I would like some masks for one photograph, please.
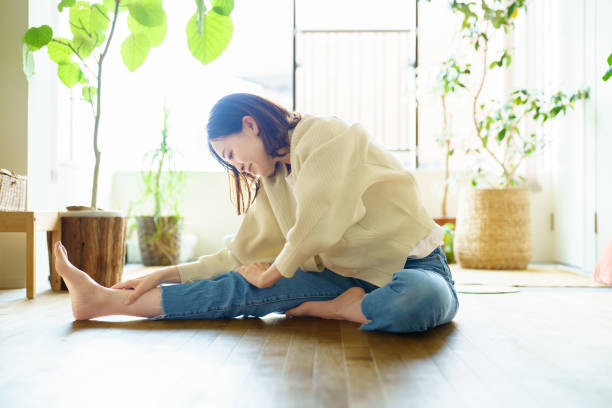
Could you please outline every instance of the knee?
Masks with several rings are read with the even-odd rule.
[[[404,331],[408,332],[415,331],[423,331],[451,321],[457,311],[454,297],[444,278],[429,275],[429,271],[410,271],[413,273],[393,279],[398,282],[390,288],[397,294],[390,299],[390,317],[394,323]]]

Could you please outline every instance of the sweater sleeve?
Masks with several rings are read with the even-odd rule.
[[[365,215],[365,208],[362,201],[362,196],[369,184],[368,178],[363,170],[369,144],[369,137],[358,123],[350,127],[338,119],[318,119],[317,123],[311,125],[296,143],[294,157],[297,162],[291,164],[296,170],[294,190],[297,205],[296,222],[288,232],[286,242],[274,263],[283,276],[292,277],[296,269],[311,257],[329,248],[341,240],[346,230]]]
[[[267,196],[262,186],[254,203],[245,214],[237,233],[226,238],[226,247],[213,254],[200,256],[197,261],[177,265],[181,279],[181,283],[213,278],[223,273],[233,270],[237,267],[249,263],[261,261],[272,263],[284,245],[284,238],[271,209]]]

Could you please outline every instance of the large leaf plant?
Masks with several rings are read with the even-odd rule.
[[[98,178],[101,154],[98,148],[99,127],[102,113],[101,97],[103,88],[103,72],[104,62],[113,39],[120,14],[127,13],[127,26],[130,33],[122,42],[120,52],[123,63],[129,71],[134,71],[145,62],[151,49],[160,45],[164,40],[167,28],[166,13],[160,0],[107,0],[89,1],[61,0],[57,6],[58,11],[68,20],[72,38],[56,37],[48,24],[29,28],[22,37],[23,47],[23,71],[29,79],[34,73],[34,63],[33,52],[46,48],[49,58],[57,64],[57,77],[67,88],[80,87],[83,100],[90,104],[94,122],[93,131],[93,146],[95,161],[91,199],[91,209],[97,208]],[[225,50],[231,39],[233,31],[233,25],[230,15],[234,7],[234,0],[211,0],[208,5],[202,0],[196,0],[196,10],[185,26],[188,47],[193,56],[205,65],[214,60]]]

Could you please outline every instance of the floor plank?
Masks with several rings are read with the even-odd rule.
[[[283,315],[211,321],[153,321],[124,315],[74,322],[68,294],[42,290],[35,299],[25,300],[12,291],[0,290],[0,406],[30,407],[112,406],[117,405],[151,406],[290,407],[395,407],[399,406],[452,407],[606,407],[612,405],[612,324],[612,289],[522,288],[515,294],[459,294],[460,308],[453,322],[422,333],[398,334],[359,331],[359,324],[309,318],[286,319]]]

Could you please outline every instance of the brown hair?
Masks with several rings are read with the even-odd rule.
[[[290,146],[288,131],[296,126],[301,119],[301,115],[296,112],[291,112],[277,104],[265,98],[251,94],[243,93],[235,93],[224,96],[216,103],[211,110],[207,126],[208,147],[213,157],[227,169],[230,183],[230,199],[236,206],[238,215],[245,213],[254,201],[260,188],[261,182],[260,178],[248,174],[242,173],[235,167],[221,158],[215,151],[210,142],[242,131],[242,117],[247,116],[253,117],[259,128],[259,136],[262,141],[267,154],[272,157],[279,157],[283,155],[278,151]],[[244,189],[248,192],[248,198],[243,194]]]

